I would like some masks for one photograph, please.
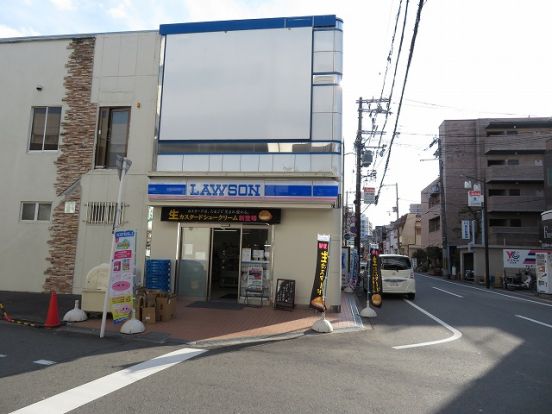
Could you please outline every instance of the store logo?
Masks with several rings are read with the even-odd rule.
[[[261,185],[259,184],[200,184],[192,183],[190,186],[190,196],[235,196],[260,197],[261,195],[260,189]]]
[[[520,258],[520,254],[516,251],[515,250],[513,251],[506,251],[507,256],[507,261],[512,264],[516,264],[519,263]]]

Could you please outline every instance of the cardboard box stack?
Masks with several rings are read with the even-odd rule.
[[[176,307],[176,295],[161,291],[142,288],[137,291],[137,300],[139,311],[139,319],[144,323],[148,323],[152,324],[158,321],[165,322],[175,317]]]

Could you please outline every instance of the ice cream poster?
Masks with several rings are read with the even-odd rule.
[[[111,300],[111,309],[114,323],[119,323],[124,321],[129,318],[132,310],[132,303],[134,284],[136,232],[133,230],[122,230],[114,232],[114,246],[110,274],[109,293]]]

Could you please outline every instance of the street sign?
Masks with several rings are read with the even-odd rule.
[[[470,220],[462,220],[462,239],[465,240],[470,240],[471,237],[470,232]]]
[[[363,190],[364,194],[364,198],[363,200],[365,204],[371,204],[375,203],[375,188],[371,187],[364,187]]]
[[[482,203],[482,198],[481,191],[477,191],[471,190],[473,191],[468,191],[468,206],[473,207],[481,207]]]

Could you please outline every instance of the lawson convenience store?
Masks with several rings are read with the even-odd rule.
[[[339,185],[335,180],[289,180],[205,178],[150,177],[148,197],[153,213],[151,228],[151,258],[170,258],[173,264],[172,288],[179,296],[201,300],[224,300],[244,302],[248,286],[262,287],[264,303],[273,302],[277,278],[296,280],[296,304],[308,305],[315,270],[317,233],[336,235],[332,241],[327,305],[336,309],[340,303],[339,294],[340,290],[339,255],[340,211],[338,207]]]

